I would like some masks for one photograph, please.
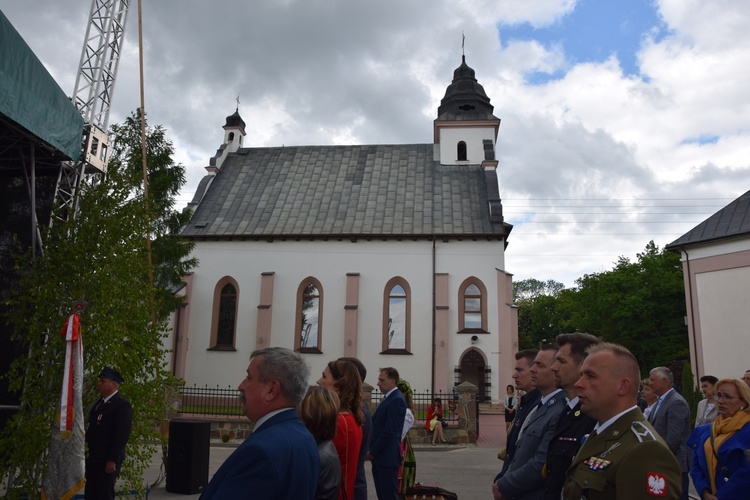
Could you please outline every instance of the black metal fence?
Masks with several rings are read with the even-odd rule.
[[[230,386],[223,388],[217,386],[215,387],[181,386],[179,390],[180,402],[179,412],[183,414],[207,416],[235,416],[239,417],[244,415],[243,410],[238,397],[240,393],[237,389]]]
[[[427,409],[435,398],[440,398],[442,403],[443,413],[443,417],[451,423],[456,423],[458,419],[458,396],[457,392],[445,392],[439,391],[437,392],[426,391],[422,392],[413,392],[412,405],[412,410],[415,416],[415,421],[424,421],[427,413]],[[383,395],[379,390],[375,389],[372,393],[372,397],[371,402],[374,408],[383,399]]]
[[[179,413],[183,414],[201,416],[235,416],[240,417],[244,415],[243,410],[238,398],[240,391],[230,386],[223,388],[218,386],[212,387],[186,386],[182,385],[179,390]],[[447,393],[441,391],[437,392],[426,391],[422,392],[414,392],[412,403],[415,420],[424,421],[427,413],[427,409],[435,398],[441,398],[443,411],[443,417],[450,422],[456,423],[458,419],[458,395],[455,391]],[[371,403],[374,409],[383,397],[382,393],[376,389],[372,393]]]

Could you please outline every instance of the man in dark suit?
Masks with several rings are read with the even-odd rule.
[[[406,411],[406,404],[405,400],[397,388],[399,373],[395,368],[387,367],[380,370],[377,385],[384,396],[372,417],[372,440],[368,454],[368,459],[372,461],[372,473],[378,500],[398,500],[398,468],[401,463],[401,457],[399,445],[403,428]]]
[[[652,387],[658,398],[656,403],[648,418],[656,431],[662,438],[675,456],[680,465],[682,473],[682,500],[688,500],[689,471],[691,467],[692,453],[687,444],[687,440],[690,436],[692,429],[689,406],[686,401],[673,387],[673,373],[667,368],[662,366],[651,370],[649,379]]]
[[[369,402],[363,399],[362,406],[364,417],[364,421],[362,427],[363,438],[359,456],[355,483],[354,496],[353,500],[367,500],[367,484],[364,463],[370,446],[372,433],[372,417]],[[356,366],[362,381],[364,383],[367,372],[365,367],[359,359],[354,357],[343,357],[338,359],[351,362]]]
[[[596,423],[594,419],[582,412],[575,384],[580,377],[580,369],[590,346],[598,344],[599,338],[585,333],[559,334],[555,341],[559,348],[551,369],[555,376],[556,386],[564,391],[568,401],[557,419],[552,439],[548,445],[546,463],[542,472],[544,479],[544,499],[559,500],[564,484],[566,472],[582,443],[584,437],[592,431]]]
[[[517,390],[527,392],[520,399],[519,407],[507,436],[506,447],[500,450],[498,454],[498,458],[504,461],[501,471],[495,478],[493,482],[506,472],[512,460],[515,451],[516,441],[523,423],[530,412],[538,403],[541,397],[540,392],[533,386],[530,369],[538,352],[536,349],[526,349],[516,353],[515,357],[516,361],[512,377],[516,386]]]
[[[557,351],[557,346],[547,344],[539,351],[531,368],[532,382],[542,395],[540,401],[529,413],[519,433],[513,458],[506,472],[494,483],[492,489],[495,500],[512,499],[530,500],[543,498],[544,493],[542,472],[546,458],[546,451],[554,430],[554,423],[565,405],[564,393],[556,387],[554,374],[551,370]]]
[[[90,500],[99,500],[114,499],[114,488],[125,453],[125,447],[130,436],[133,414],[131,405],[118,391],[123,379],[119,372],[110,367],[104,367],[100,374],[97,388],[101,397],[97,400],[89,411],[85,439],[88,446],[88,456],[86,460],[86,470],[85,499]]]
[[[215,474],[203,492],[202,499],[233,499],[251,498],[261,500],[278,500],[314,499],[318,480],[320,464],[315,440],[298,417],[295,407],[302,401],[308,387],[309,368],[298,354],[284,348],[273,347],[255,351],[251,355],[246,377],[239,386],[240,398],[245,414],[255,425],[253,432],[227,459]]]

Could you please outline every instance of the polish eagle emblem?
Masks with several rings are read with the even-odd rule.
[[[657,473],[651,473],[650,471],[647,475],[647,494],[654,496],[666,496],[667,490],[666,480],[665,476]]]

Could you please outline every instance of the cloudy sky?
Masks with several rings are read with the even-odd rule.
[[[515,225],[506,254],[506,269],[518,278],[556,279],[571,287],[582,274],[609,270],[620,255],[632,258],[651,240],[663,247],[750,188],[750,71],[750,4],[745,0],[533,0],[259,0],[255,1],[143,0],[146,107],[150,123],[164,125],[178,150],[177,159],[188,167],[188,182],[180,201],[187,203],[223,137],[222,125],[237,103],[247,126],[246,146],[333,144],[428,143],[433,140],[433,121],[454,69],[460,64],[462,32],[466,35],[465,54],[502,121],[498,138],[499,182],[506,219]],[[90,0],[0,1],[0,7],[66,92],[72,93],[89,12]],[[124,51],[116,86],[110,123],[119,122],[138,106],[137,0],[131,0]]]

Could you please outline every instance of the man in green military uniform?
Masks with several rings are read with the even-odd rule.
[[[625,348],[615,344],[603,343],[592,347],[581,368],[581,377],[576,384],[582,411],[596,420],[598,424],[583,444],[568,470],[563,495],[564,499],[614,500],[664,498],[678,500],[681,494],[681,472],[679,464],[670,450],[648,422],[636,404],[640,378],[640,371],[635,357]]]

